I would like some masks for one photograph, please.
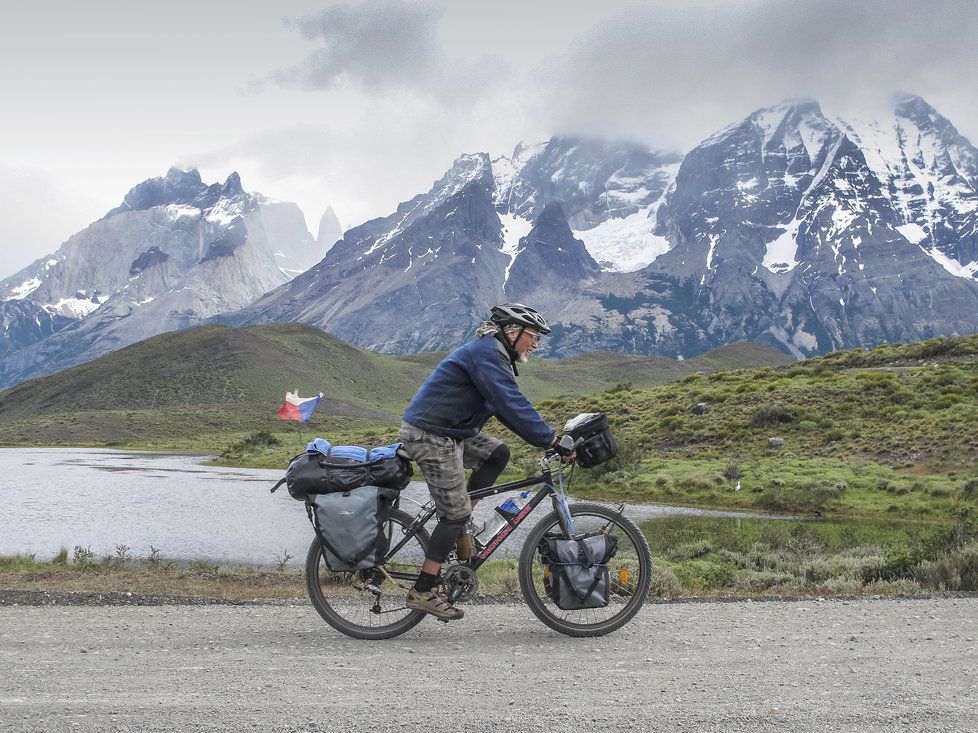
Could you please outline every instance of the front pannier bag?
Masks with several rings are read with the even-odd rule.
[[[310,496],[306,504],[308,516],[321,542],[323,557],[332,572],[347,572],[370,568],[382,562],[389,549],[390,539],[387,521],[399,494],[397,490],[371,486],[363,486],[349,491],[314,495]]]
[[[343,492],[367,485],[400,490],[406,486],[414,473],[410,461],[398,453],[400,444],[379,447],[368,450],[357,446],[332,446],[326,439],[318,438],[308,444],[306,453],[295,456],[290,462],[286,472],[286,482],[289,493],[296,500],[305,501],[312,495]]]
[[[581,438],[585,440],[576,450],[577,457],[576,463],[585,469],[604,463],[617,455],[618,449],[616,440],[609,426],[607,416],[602,413],[582,413],[568,421],[564,427],[564,432],[568,434],[576,441]]]
[[[604,607],[608,605],[610,575],[607,563],[617,552],[617,538],[603,533],[576,539],[544,538],[538,548],[545,566],[544,585],[546,592],[560,609],[573,610]]]

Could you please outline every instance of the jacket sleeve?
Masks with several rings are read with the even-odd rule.
[[[530,444],[539,447],[550,447],[555,437],[556,433],[539,414],[522,392],[517,384],[510,365],[503,353],[494,353],[488,358],[472,365],[471,374],[474,384],[485,399],[493,405],[495,415],[504,425]]]

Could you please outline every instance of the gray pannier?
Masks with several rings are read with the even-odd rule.
[[[603,533],[576,539],[566,539],[546,537],[542,540],[538,549],[546,568],[544,579],[545,590],[557,606],[564,610],[573,610],[608,606],[610,576],[607,563],[617,552],[617,538]]]
[[[310,495],[306,503],[307,513],[322,544],[323,557],[331,570],[335,572],[346,572],[370,568],[382,562],[391,545],[387,518],[399,495],[397,490],[372,486],[364,486],[344,492]]]

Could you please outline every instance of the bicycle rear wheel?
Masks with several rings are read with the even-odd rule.
[[[409,540],[383,567],[351,572],[332,572],[324,561],[318,536],[311,545],[306,558],[306,585],[311,602],[322,617],[335,629],[354,638],[374,640],[391,638],[410,630],[424,618],[425,613],[408,609],[404,604],[406,594],[419,572],[427,551],[430,537],[422,526]],[[400,510],[393,510],[386,525],[393,547],[403,539],[406,530],[414,521],[413,517]]]
[[[577,503],[569,505],[577,534],[605,533],[617,537],[618,551],[608,564],[609,576],[609,603],[606,607],[575,610],[561,610],[548,595],[545,588],[545,575],[551,570],[542,560],[538,547],[545,537],[564,537],[555,511],[548,514],[531,530],[524,543],[519,562],[519,581],[524,598],[535,615],[550,628],[568,635],[583,637],[604,635],[619,628],[635,616],[644,603],[650,587],[652,570],[651,553],[647,540],[635,523],[624,517],[615,508],[589,503]]]

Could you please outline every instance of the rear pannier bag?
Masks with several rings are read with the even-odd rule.
[[[548,595],[561,610],[573,610],[604,607],[608,605],[610,575],[607,564],[617,551],[617,538],[606,534],[596,534],[577,539],[544,538],[538,548],[545,566],[544,586]]]
[[[346,572],[367,569],[382,563],[390,545],[389,514],[399,495],[397,490],[372,486],[364,486],[345,492],[311,495],[306,503],[307,513],[321,542],[324,560],[333,572]]]
[[[305,501],[312,495],[344,492],[363,486],[374,486],[399,490],[405,488],[414,473],[410,461],[398,453],[400,444],[379,447],[368,450],[357,446],[333,446],[321,437],[308,443],[307,452],[294,457],[287,468],[285,481],[290,494],[295,500]]]
[[[564,432],[568,434],[576,441],[581,438],[585,440],[576,450],[576,463],[585,469],[604,463],[617,455],[618,449],[617,442],[609,426],[607,416],[602,413],[582,413],[568,421],[564,427]]]

